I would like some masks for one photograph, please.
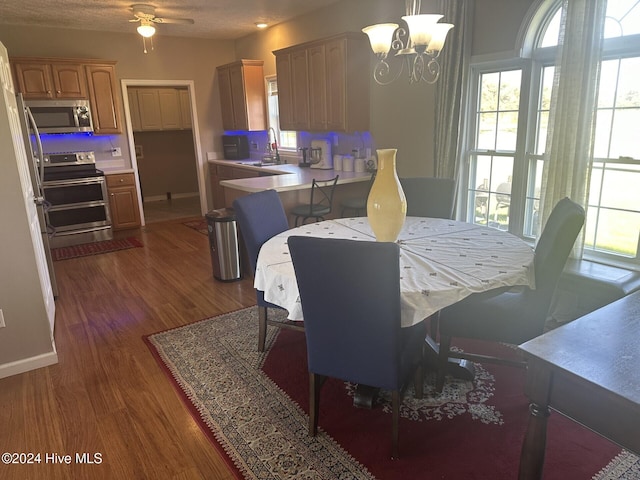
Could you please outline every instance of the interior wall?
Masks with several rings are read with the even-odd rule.
[[[191,130],[174,130],[170,131],[136,132],[134,136],[136,146],[142,147],[143,157],[138,157],[137,162],[142,194],[145,201],[161,196],[166,197],[167,192],[171,193],[172,197],[198,192],[197,176],[194,159],[193,136]]]

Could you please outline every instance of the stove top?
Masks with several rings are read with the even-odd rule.
[[[89,178],[101,177],[104,176],[104,172],[89,165],[77,165],[79,166],[58,167],[45,169],[44,174],[44,181],[57,181],[70,179]]]

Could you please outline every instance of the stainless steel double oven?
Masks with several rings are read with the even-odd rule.
[[[45,212],[47,224],[54,232],[50,239],[51,247],[58,247],[112,239],[111,223],[105,177],[103,172],[95,168],[95,157],[93,152],[75,152],[71,153],[44,154],[44,178],[42,184],[47,205]]]

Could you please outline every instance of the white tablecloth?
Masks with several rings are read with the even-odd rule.
[[[533,249],[518,237],[496,229],[450,220],[413,217],[408,217],[397,241],[401,248],[400,268],[401,280],[402,327],[411,326],[443,308],[456,302],[471,294],[506,286],[526,285],[534,287],[533,262]],[[267,301],[285,308],[290,320],[304,320],[294,271],[286,241],[292,235],[372,241],[376,240],[365,217],[330,220],[301,226],[282,233],[272,238],[263,245],[258,258],[254,283],[255,288],[264,292]]]

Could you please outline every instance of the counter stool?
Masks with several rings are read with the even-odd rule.
[[[339,177],[337,174],[336,177],[330,180],[320,181],[313,179],[310,201],[308,204],[301,204],[294,207],[290,212],[296,217],[294,226],[298,226],[299,219],[302,219],[302,225],[310,218],[314,218],[315,221],[324,220],[324,216],[332,212],[332,204],[334,191]]]

